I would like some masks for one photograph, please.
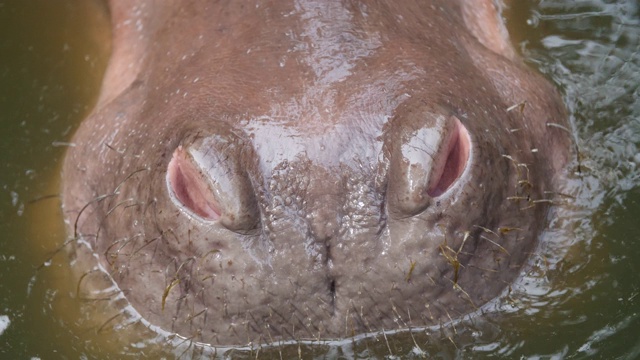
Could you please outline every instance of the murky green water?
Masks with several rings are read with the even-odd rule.
[[[90,109],[99,85],[105,63],[104,37],[99,30],[108,25],[97,16],[100,3],[91,1],[63,0],[32,0],[26,1],[0,0],[0,271],[0,359],[28,359],[35,356],[44,359],[77,359],[84,349],[74,349],[74,337],[52,312],[50,302],[56,295],[56,289],[46,285],[46,271],[37,270],[64,237],[57,197],[49,197],[59,193],[56,177],[67,141],[78,123]]]
[[[571,169],[575,177],[566,190],[577,196],[558,211],[561,216],[553,222],[554,230],[545,235],[546,242],[529,271],[513,288],[514,292],[495,305],[496,312],[470,324],[449,327],[446,331],[411,336],[372,339],[365,348],[348,344],[330,349],[330,356],[361,354],[411,354],[418,359],[418,346],[431,358],[503,358],[558,359],[564,358],[629,359],[640,358],[640,156],[638,149],[640,141],[640,8],[637,1],[516,0],[506,12],[514,39],[530,62],[550,77],[562,90],[575,127],[580,162]],[[63,256],[53,253],[64,240],[57,198],[58,188],[56,174],[68,139],[93,102],[105,63],[104,19],[95,0],[40,0],[18,1],[0,0],[0,285],[0,359],[85,359],[122,358],[122,354],[100,341],[113,335],[102,329],[77,330],[70,290],[64,288]],[[130,358],[153,355],[128,349]],[[283,353],[283,358],[299,355],[297,346],[290,355]]]

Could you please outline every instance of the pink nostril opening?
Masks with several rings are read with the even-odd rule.
[[[221,213],[209,185],[206,181],[201,171],[193,162],[193,160],[182,147],[178,147],[174,152],[167,170],[167,178],[169,187],[176,199],[186,208],[195,214],[207,220],[215,220],[219,219]]]
[[[434,165],[430,185],[427,190],[427,194],[432,197],[437,197],[449,189],[462,174],[465,168],[469,158],[470,144],[469,134],[464,126],[458,119],[454,117],[455,127],[443,149],[445,153],[441,153]]]

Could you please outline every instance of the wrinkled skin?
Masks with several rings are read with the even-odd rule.
[[[64,164],[63,206],[79,257],[91,250],[127,300],[148,323],[190,339],[213,344],[265,343],[277,340],[338,338],[374,331],[441,324],[471,312],[507,289],[536,245],[538,233],[544,228],[556,177],[568,159],[568,132],[553,124],[566,126],[563,107],[555,89],[521,62],[511,47],[491,1],[238,1],[177,0],[164,2],[114,0],[109,4],[113,27],[113,51],[97,107],[79,128]],[[91,269],[78,268],[79,276]]]

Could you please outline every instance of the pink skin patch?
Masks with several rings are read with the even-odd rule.
[[[444,152],[438,157],[433,165],[431,177],[427,194],[432,197],[438,197],[451,187],[456,180],[461,176],[465,168],[469,158],[470,146],[470,138],[467,130],[461,122],[455,117],[452,117],[455,123],[453,131],[451,131],[443,147]]]
[[[205,176],[194,162],[192,157],[180,146],[174,152],[171,160],[168,165],[167,174],[168,185],[174,196],[183,206],[198,216],[206,220],[214,221],[220,218],[221,214],[220,208],[215,199],[212,191]]]

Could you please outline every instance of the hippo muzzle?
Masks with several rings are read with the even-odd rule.
[[[113,1],[109,2],[113,25],[113,52],[98,105],[77,131],[64,163],[63,205],[76,248],[83,247],[145,321],[168,332],[213,345],[236,345],[284,340],[342,338],[370,332],[438,325],[471,313],[501,293],[513,281],[535,247],[553,197],[556,176],[567,162],[569,143],[564,108],[555,89],[523,64],[510,47],[492,1],[434,1],[423,2],[225,1],[183,0],[156,6],[145,0]],[[76,268],[79,276],[96,269]]]

